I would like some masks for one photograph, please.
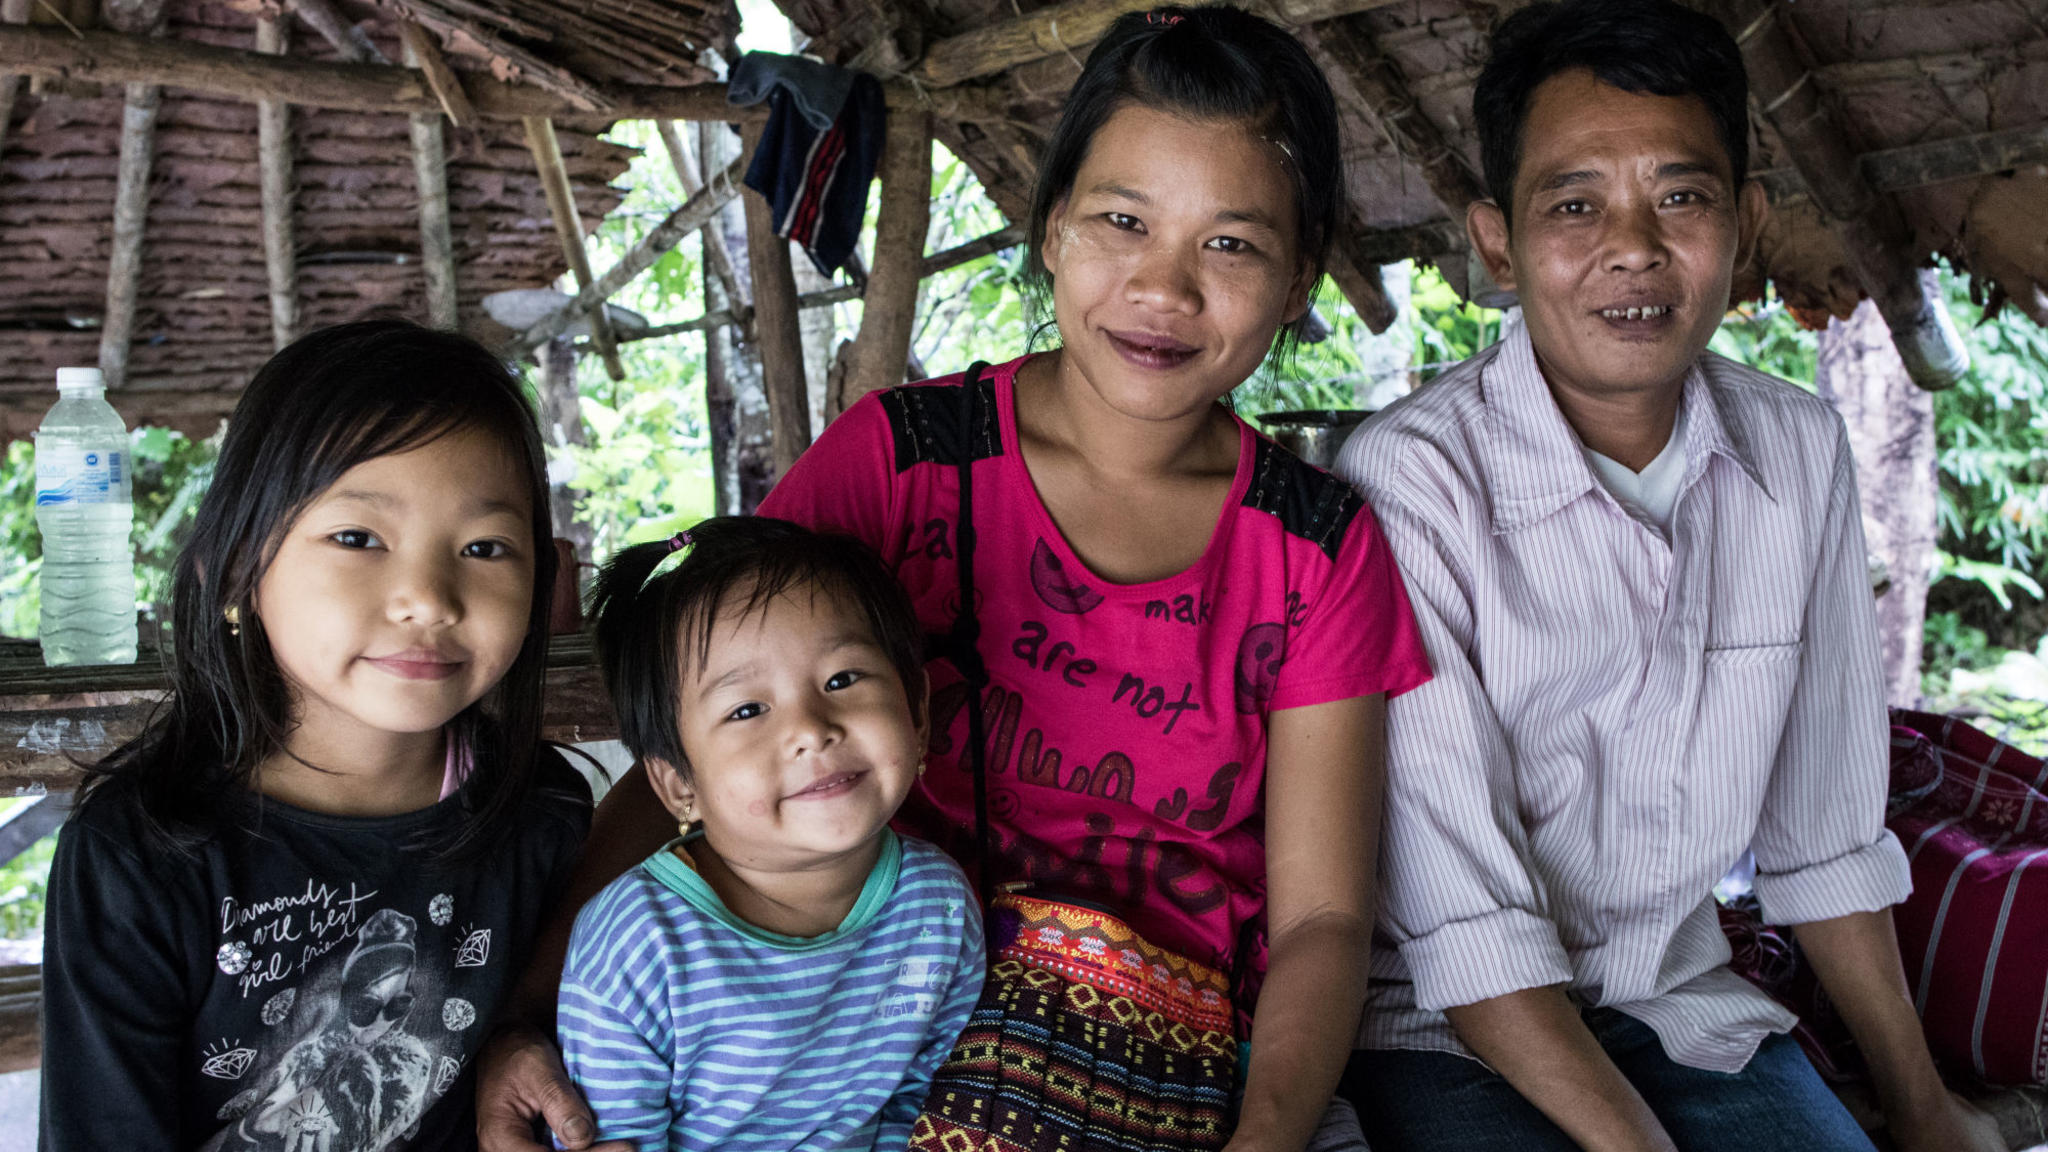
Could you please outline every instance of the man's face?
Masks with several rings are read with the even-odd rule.
[[[1498,284],[1517,291],[1539,363],[1552,387],[1595,399],[1618,399],[1625,393],[1676,389],[1727,309],[1730,280],[1739,257],[1746,257],[1766,208],[1760,185],[1734,186],[1731,164],[1706,105],[1697,98],[1631,93],[1602,83],[1588,70],[1558,73],[1535,89],[1526,115],[1510,230],[1495,205],[1475,205],[1467,220],[1474,242]]]

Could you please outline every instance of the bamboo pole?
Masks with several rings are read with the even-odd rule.
[[[558,310],[534,324],[516,338],[517,348],[534,348],[557,337],[581,317],[596,308],[688,236],[706,224],[735,195],[747,158],[737,159],[704,188],[647,233],[620,261]]]
[[[125,388],[136,313],[153,158],[154,131],[161,103],[161,87],[147,84],[126,85],[112,227],[112,245],[98,362],[109,389]]]
[[[295,338],[299,322],[296,288],[295,237],[293,210],[293,166],[290,106],[280,101],[261,101],[258,105],[260,188],[266,268],[275,347],[282,349]],[[282,56],[288,52],[288,34],[281,20],[258,16],[256,42],[259,51]]]
[[[440,111],[414,112],[408,120],[420,205],[420,227],[422,262],[429,322],[434,327],[451,331],[459,326],[458,292],[447,181],[445,133]],[[418,67],[407,50],[407,65]]]
[[[1917,267],[1923,254],[1897,202],[1871,186],[1841,129],[1816,92],[1803,54],[1775,7],[1742,0],[1716,0],[1714,13],[1739,33],[1753,104],[1784,140],[1789,157],[1841,243],[1858,284],[1875,303],[1891,331],[1909,375],[1919,387],[1932,391],[1953,387],[1969,369],[1969,357],[1937,291]]]
[[[860,329],[851,349],[849,366],[840,392],[827,398],[826,417],[828,422],[868,393],[903,383],[909,358],[930,215],[932,125],[929,115],[905,111],[890,116],[881,162],[882,184],[876,229],[874,264],[866,281]]]
[[[405,51],[409,59],[417,61],[419,69],[450,122],[457,128],[467,129],[475,126],[477,116],[460,82],[446,61],[438,44],[419,24],[408,20],[400,20],[399,27]]]
[[[811,440],[808,395],[795,280],[790,264],[792,243],[776,234],[769,204],[760,194],[749,191],[741,195],[745,215],[753,294],[756,347],[760,355],[772,429],[771,456],[775,479],[785,475]],[[750,155],[760,141],[761,127],[749,124],[745,132],[745,150]]]
[[[579,291],[587,290],[592,285],[593,276],[584,242],[584,233],[552,120],[542,117],[529,117],[524,122],[527,143],[535,161],[560,245]],[[609,379],[623,382],[625,373],[606,310],[601,305],[589,313],[593,344],[601,354]]]
[[[344,18],[330,0],[286,0],[288,7],[327,41],[345,61],[357,63],[374,63],[388,65],[392,63],[374,43],[362,28]]]
[[[701,237],[707,271],[716,277],[736,317],[745,306],[733,260],[720,228],[714,223],[701,230]],[[693,196],[702,188],[699,171],[674,121],[663,119],[654,122],[685,196]],[[744,318],[734,320],[743,330],[750,330],[751,323]]]

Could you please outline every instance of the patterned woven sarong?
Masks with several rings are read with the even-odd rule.
[[[957,1152],[1038,1152],[1095,1150],[1199,1152],[1223,1147],[1229,1135],[1238,1059],[1226,976],[1148,943],[1115,917],[1071,905],[1006,894],[994,900],[989,914],[994,951],[985,990],[949,1060],[938,1072],[909,1147]]]

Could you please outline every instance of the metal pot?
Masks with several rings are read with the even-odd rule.
[[[1371,413],[1360,409],[1317,409],[1273,412],[1256,417],[1274,440],[1305,461],[1326,470],[1333,467],[1339,450],[1352,431]]]

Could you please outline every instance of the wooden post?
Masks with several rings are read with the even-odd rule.
[[[932,124],[929,115],[908,110],[891,112],[881,163],[882,184],[876,230],[874,264],[867,279],[860,331],[852,347],[849,367],[841,394],[828,396],[825,419],[830,420],[870,392],[902,384],[909,359],[930,214]]]
[[[147,84],[126,85],[112,227],[112,247],[98,361],[108,388],[117,390],[125,386],[138,297],[153,156],[154,131],[161,100],[161,88]]]
[[[16,97],[19,90],[21,77],[12,73],[0,72],[0,153],[4,153],[5,141],[10,126]],[[0,24],[25,24],[33,0],[0,0]]]
[[[795,281],[791,265],[791,243],[775,233],[770,206],[760,194],[747,190],[741,194],[746,219],[748,248],[754,294],[755,325],[772,427],[772,459],[775,479],[780,479],[810,442],[809,405]],[[750,156],[760,139],[761,128],[749,124],[746,130],[746,151]]]
[[[258,107],[260,186],[266,267],[275,347],[281,349],[295,338],[299,322],[296,291],[295,235],[293,211],[293,167],[290,106],[280,101],[260,101]],[[281,56],[288,52],[288,33],[280,20],[258,16],[256,43],[258,51]]]
[[[458,294],[447,181],[445,134],[440,112],[421,112],[409,116],[410,133],[420,204],[420,226],[422,261],[429,324],[439,329],[453,330],[459,326]],[[408,49],[407,67],[420,67]]]
[[[1374,336],[1384,333],[1396,319],[1396,310],[1387,292],[1380,265],[1360,256],[1355,251],[1359,230],[1355,216],[1347,210],[1339,220],[1340,235],[1333,238],[1327,263],[1327,273]]]
[[[570,339],[559,338],[535,350],[540,367],[538,394],[543,438],[549,446],[559,449],[588,444],[580,409],[580,392],[576,376],[577,357]],[[577,518],[575,489],[550,479],[549,500],[554,535],[572,541],[579,558],[590,560],[594,543],[594,530]]]
[[[332,45],[343,60],[358,63],[370,62],[387,65],[391,63],[360,26],[350,23],[329,0],[287,0],[287,6]]]
[[[460,81],[447,63],[437,43],[420,25],[408,20],[400,20],[399,27],[405,52],[409,60],[417,61],[417,65],[451,123],[458,128],[467,129],[475,126],[477,116]]]
[[[1869,550],[1887,566],[1891,587],[1877,602],[1881,648],[1889,704],[1918,708],[1926,600],[1937,543],[1939,499],[1933,395],[1914,386],[1874,302],[1865,300],[1848,321],[1832,320],[1819,337],[1816,388],[1843,416],[1856,466]]]
[[[708,225],[700,231],[707,271],[717,278],[729,303],[727,307],[739,314],[744,302],[733,261],[720,229],[714,225]],[[685,195],[694,197],[702,188],[699,165],[695,164],[675,122],[667,119],[656,119],[655,124]],[[740,322],[742,331],[750,330],[751,322]],[[707,313],[713,311],[707,298]]]
[[[559,242],[579,291],[588,291],[593,281],[580,219],[552,120],[544,117],[528,117],[524,122],[527,143],[536,163]],[[600,304],[589,312],[593,342],[603,360],[608,376],[614,381],[625,380],[625,372],[604,306]]]

